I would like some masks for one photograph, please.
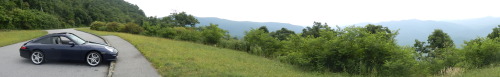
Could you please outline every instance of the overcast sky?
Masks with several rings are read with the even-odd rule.
[[[156,16],[161,17],[166,16],[175,11],[184,11],[189,14],[199,17],[215,17],[232,20],[241,21],[272,22],[278,22],[287,23],[304,26],[310,26],[315,21],[328,23],[330,25],[340,25],[340,26],[366,22],[370,22],[374,23],[384,21],[405,20],[409,19],[432,20],[456,20],[472,18],[489,17],[500,17],[500,1],[490,0],[410,0],[331,0],[125,0],[140,7],[144,11],[147,16]]]

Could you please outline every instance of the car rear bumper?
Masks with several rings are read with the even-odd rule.
[[[29,59],[30,57],[31,51],[25,49],[21,49],[19,50],[20,54],[21,57]]]

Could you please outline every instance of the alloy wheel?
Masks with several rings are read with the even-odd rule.
[[[97,66],[101,61],[101,57],[99,53],[95,52],[92,52],[88,54],[86,58],[87,63],[91,66]]]
[[[41,64],[44,60],[44,56],[43,53],[39,52],[40,51],[36,51],[32,53],[31,58],[31,59],[33,63],[39,65],[37,64]]]

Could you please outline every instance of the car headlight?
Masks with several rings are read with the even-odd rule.
[[[114,52],[114,48],[106,46],[105,48],[109,51],[112,52]]]

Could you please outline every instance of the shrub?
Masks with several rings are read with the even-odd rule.
[[[99,21],[95,21],[91,23],[90,28],[90,29],[95,30],[99,30],[100,27],[105,26],[106,26],[106,23],[104,22]]]
[[[337,31],[329,30],[320,30],[318,37],[300,37],[300,35],[292,35],[286,40],[282,42],[283,47],[278,54],[282,55],[278,57],[281,61],[288,62],[292,64],[300,66],[310,70],[322,71],[326,70],[334,72],[347,72],[353,74],[375,74],[380,73],[382,74],[399,70],[399,72],[404,74],[411,73],[411,68],[414,62],[413,55],[411,52],[414,49],[401,49],[395,42],[394,36],[398,33],[391,33],[384,30],[375,30],[375,32],[362,27],[347,27],[342,30]],[[400,69],[401,68],[408,68],[406,69]]]
[[[258,45],[251,45],[250,47],[250,51],[249,52],[253,54],[255,54],[261,56],[266,56],[269,54],[265,53],[265,51],[263,51],[262,47],[261,47]]]
[[[124,28],[123,31],[124,32],[126,32],[136,34],[142,33],[144,30],[143,28],[134,23],[127,23]]]
[[[151,25],[147,22],[144,22],[142,26],[144,30],[144,34],[143,32],[144,35],[152,36],[163,37],[162,34],[162,30],[163,28],[159,25]]]
[[[219,42],[222,38],[224,35],[228,35],[225,33],[228,32],[224,30],[219,28],[218,25],[214,24],[210,24],[209,26],[203,27],[202,28],[202,34],[204,37],[204,41],[202,41],[206,44],[215,44],[219,43]]]
[[[426,72],[421,69],[423,69],[425,70],[425,68],[417,68],[416,65],[419,65],[414,57],[414,49],[412,48],[407,47],[403,47],[399,49],[398,49],[395,51],[393,51],[394,55],[391,56],[383,65],[380,72],[382,76],[419,76],[417,77],[425,76],[426,73],[422,73],[422,72]]]
[[[478,38],[464,43],[467,45],[464,47],[465,61],[473,67],[482,67],[491,64],[495,63],[500,62],[500,56],[497,55],[500,55],[500,39],[498,38],[493,39],[483,38]]]
[[[281,47],[280,43],[277,39],[270,36],[269,33],[266,33],[262,30],[253,29],[246,33],[245,37],[244,35],[244,39],[250,46],[254,46],[254,48],[250,48],[251,50],[249,51],[253,51],[252,49],[260,49],[263,51],[258,53],[261,54],[267,57],[272,57],[276,51],[277,52]],[[259,51],[261,50],[257,50]]]
[[[116,32],[120,31],[120,27],[123,26],[121,23],[115,22],[110,22],[106,24],[106,31]]]
[[[201,36],[201,32],[197,31],[192,28],[180,27],[175,27],[171,29],[176,32],[172,34],[175,36],[173,36],[174,38],[172,39],[180,40],[189,41],[196,42],[200,42],[202,38],[200,38]],[[167,31],[168,34],[171,34],[172,31]]]
[[[106,31],[107,30],[107,26],[101,26],[100,28],[99,26],[97,30],[102,31]]]
[[[242,51],[248,51],[249,47],[245,41],[241,40],[231,39],[227,39],[229,40],[220,40],[219,44],[218,42],[217,45],[219,47],[231,49]]]
[[[158,30],[159,35],[160,35],[165,38],[168,38],[172,39],[176,38],[174,37],[178,35],[177,34],[176,31],[172,28],[168,27],[163,27],[165,28],[160,28],[162,29]]]

